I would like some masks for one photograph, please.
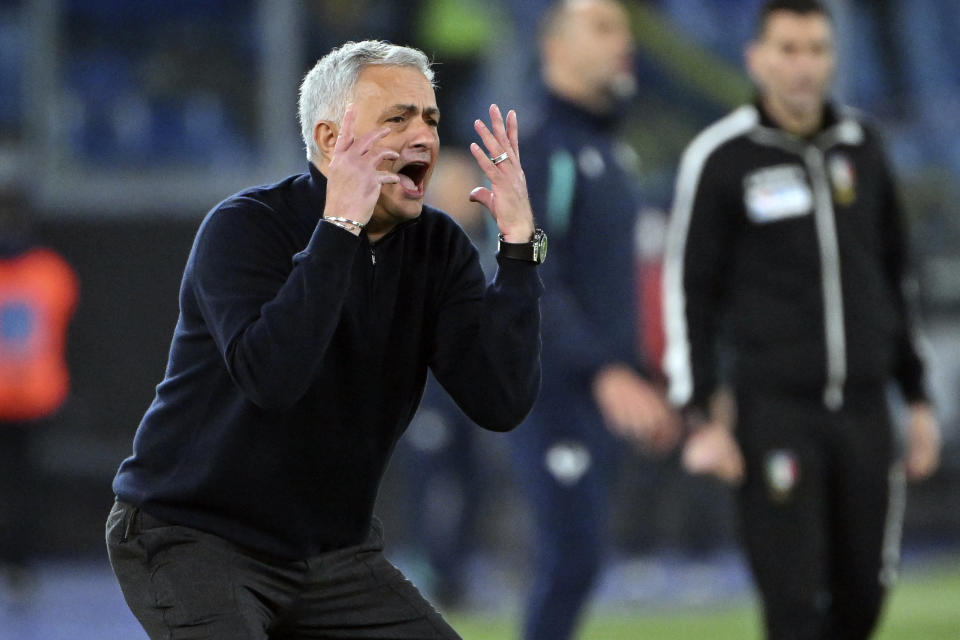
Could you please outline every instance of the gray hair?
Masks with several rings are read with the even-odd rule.
[[[434,75],[430,61],[422,51],[409,47],[391,44],[385,41],[367,40],[358,42],[348,42],[321,58],[306,75],[301,83],[299,95],[299,118],[308,161],[321,153],[313,138],[313,130],[316,123],[322,120],[340,122],[343,116],[357,80],[364,68],[371,65],[391,65],[417,68],[433,85]]]

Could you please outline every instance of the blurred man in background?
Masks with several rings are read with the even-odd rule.
[[[939,434],[924,388],[923,367],[913,342],[913,328],[903,289],[907,258],[907,237],[890,170],[877,132],[853,112],[827,99],[835,61],[831,20],[824,6],[814,0],[773,0],[764,5],[746,59],[759,92],[758,98],[707,129],[686,149],[679,171],[665,273],[667,348],[665,367],[670,377],[670,399],[683,408],[692,431],[684,451],[684,465],[694,473],[709,473],[741,486],[738,497],[743,538],[764,606],[767,636],[772,639],[863,639],[872,634],[886,589],[895,576],[904,503],[904,476],[923,479],[938,464]],[[910,407],[905,464],[897,459],[884,387],[894,378]],[[735,403],[719,389],[730,385]],[[730,362],[718,362],[718,353],[730,354]]]
[[[546,88],[542,119],[521,144],[531,200],[551,238],[557,260],[544,265],[544,314],[543,389],[528,422],[512,436],[518,477],[526,491],[534,515],[535,543],[534,573],[522,630],[526,640],[562,640],[571,636],[604,561],[608,542],[608,502],[619,437],[659,451],[670,449],[678,438],[678,422],[651,381],[651,372],[639,355],[636,299],[634,231],[641,205],[636,189],[632,150],[618,138],[617,127],[624,101],[636,92],[632,64],[633,42],[625,7],[612,0],[559,1],[544,15],[540,37],[543,78]]]
[[[14,598],[20,597],[17,592],[29,586],[28,565],[35,551],[43,500],[40,490],[41,480],[33,444],[42,424],[63,406],[69,392],[69,375],[66,359],[67,330],[78,296],[77,276],[68,263],[52,249],[37,246],[30,237],[24,204],[21,198],[0,193],[0,578],[9,582]]]

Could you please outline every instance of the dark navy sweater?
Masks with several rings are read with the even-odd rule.
[[[136,433],[132,455],[122,463],[113,485],[117,498],[138,506],[159,519],[216,534],[243,546],[285,558],[300,558],[361,542],[368,532],[378,486],[391,451],[417,409],[428,366],[469,417],[485,428],[504,432],[521,422],[535,400],[540,380],[539,297],[543,288],[534,264],[501,258],[494,281],[486,288],[475,248],[461,229],[443,213],[425,206],[418,219],[401,224],[375,244],[322,221],[326,180],[312,165],[309,172],[270,186],[243,191],[219,204],[202,222],[186,265],[180,293],[180,312],[164,378]]]

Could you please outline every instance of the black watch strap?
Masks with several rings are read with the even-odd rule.
[[[547,244],[547,238],[545,233],[540,229],[536,229],[533,238],[530,242],[520,243],[512,243],[505,241],[502,234],[499,237],[498,249],[501,256],[512,259],[521,260],[532,262],[539,264],[543,262],[546,256]]]

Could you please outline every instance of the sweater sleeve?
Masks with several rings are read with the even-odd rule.
[[[476,250],[463,235],[456,253],[457,257],[448,274],[437,319],[435,347],[430,364],[436,378],[470,419],[482,427],[495,431],[507,431],[518,425],[532,408],[540,386],[540,318],[539,301],[543,287],[535,264],[498,257],[498,270],[491,284],[484,289],[484,281]]]
[[[262,408],[282,409],[290,407],[303,396],[318,370],[338,322],[345,298],[358,241],[352,234],[329,224],[318,224],[304,250],[292,256],[284,246],[284,231],[279,217],[264,204],[240,197],[212,213],[199,231],[190,265],[198,307],[235,383],[250,401]]]
[[[706,415],[710,398],[717,386],[717,342],[729,260],[728,249],[734,245],[732,238],[736,228],[723,197],[724,185],[738,181],[724,181],[720,164],[715,156],[706,156],[694,144],[683,154],[678,175],[664,261],[663,291],[666,344],[663,365],[669,379],[668,397],[674,405]]]

